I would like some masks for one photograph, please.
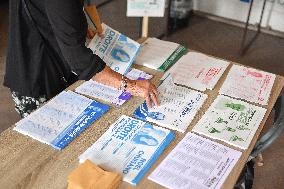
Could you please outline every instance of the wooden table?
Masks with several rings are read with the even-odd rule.
[[[61,189],[67,187],[67,177],[78,165],[78,156],[94,143],[108,128],[113,123],[123,114],[127,115],[131,115],[138,105],[143,102],[143,98],[133,97],[125,104],[121,108],[113,107],[103,117],[96,121],[73,141],[64,149],[60,151],[56,150],[49,146],[32,139],[12,130],[13,126],[1,133],[0,138],[0,188],[6,189],[13,188],[25,188],[29,189],[34,188],[48,189],[52,188]],[[284,77],[277,76],[273,87],[266,114],[249,148],[244,151],[240,159],[226,180],[222,187],[224,189],[232,188],[237,180],[262,129],[284,85]],[[125,182],[122,183],[119,188],[139,188],[147,189],[164,188],[159,185],[147,179],[147,177],[176,145],[185,135],[176,131],[176,138],[162,154],[143,178],[143,180],[135,187]],[[202,108],[189,127],[187,131],[191,131],[192,128],[205,112],[216,97],[221,86],[229,70],[228,68],[220,80],[214,90],[205,92],[209,97]],[[151,80],[157,84],[162,74],[156,71],[143,67],[136,66],[136,67],[156,76]],[[83,81],[80,81],[70,86],[71,91]]]

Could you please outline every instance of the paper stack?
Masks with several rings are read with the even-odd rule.
[[[139,120],[123,115],[114,123],[110,127],[98,140],[79,157],[79,161],[82,163],[88,159],[102,168],[107,171],[121,173],[123,176],[123,180],[132,184],[135,185],[139,182],[150,167],[168,145],[174,138],[174,133],[166,129],[157,127]]]
[[[229,62],[208,56],[201,53],[193,52],[189,52],[179,59],[164,75],[161,79],[162,80],[171,74],[175,83],[190,87],[197,90],[204,91],[208,89],[212,90],[220,78],[223,74],[229,64]]]
[[[135,62],[135,64],[142,65],[150,68],[153,69],[161,71],[165,71],[171,66],[182,56],[187,52],[187,49],[179,44],[167,41],[160,40],[155,38],[148,38],[142,45],[142,49],[137,58]]]
[[[74,139],[78,135],[97,119],[101,117],[104,113],[108,111],[109,107],[106,105],[97,102],[75,93],[71,91],[63,91],[43,106],[35,111],[25,118],[16,123],[14,130],[31,137],[39,141],[47,144],[52,146],[57,149],[62,149]]]
[[[159,99],[160,105],[157,107],[153,107],[148,109],[145,102],[136,109],[134,113],[134,116],[140,119],[152,122],[164,127],[176,130],[181,132],[185,132],[187,128],[205,101],[207,97],[207,95],[200,92],[196,91],[183,87],[175,85],[172,79],[169,75],[158,88],[159,94],[158,101]]]
[[[140,44],[115,30],[111,28],[105,24],[102,24],[104,37],[101,37],[97,35],[93,38],[88,47],[92,50],[94,54],[98,55],[101,59],[105,61],[108,66],[115,71],[121,74],[123,74],[127,73],[133,62],[138,54],[140,50]]]
[[[237,65],[233,65],[222,87],[221,88],[219,93],[233,97],[243,99],[248,101],[257,103],[263,105],[267,105],[276,75],[270,73],[258,70]]]
[[[212,104],[204,115],[193,129],[193,131],[207,136],[212,138],[221,140],[242,149],[247,149],[266,112],[266,109],[256,106],[247,103],[242,101],[231,98],[225,96],[219,95]]]
[[[151,174],[148,178],[153,181],[161,185],[171,189],[184,189],[188,188],[193,189],[219,189],[237,162],[241,155],[241,152],[234,150],[222,145],[189,132],[178,144],[162,162]]]

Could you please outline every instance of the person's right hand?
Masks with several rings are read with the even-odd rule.
[[[128,83],[129,87],[127,87],[128,90],[132,95],[137,96],[143,97],[146,101],[147,107],[150,108],[152,103],[153,102],[155,106],[157,106],[159,105],[158,98],[158,92],[156,86],[153,84],[148,80],[129,80]]]

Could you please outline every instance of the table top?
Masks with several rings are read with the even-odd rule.
[[[116,107],[112,106],[108,112],[90,126],[70,143],[67,147],[60,151],[56,150],[49,146],[12,130],[14,126],[12,126],[0,134],[0,186],[5,189],[12,188],[52,188],[61,189],[67,187],[67,176],[79,165],[78,156],[81,154],[97,140],[108,128],[112,124],[123,114],[131,116],[133,112],[144,100],[138,97],[133,97],[121,107]],[[163,187],[147,179],[148,175],[152,172],[184,136],[187,132],[191,131],[193,127],[202,116],[216,97],[221,86],[229,70],[233,63],[231,63],[213,90],[208,90],[204,92],[208,95],[208,98],[203,106],[199,111],[185,133],[175,132],[176,136],[175,140],[169,145],[135,188],[151,189],[162,188]],[[224,189],[233,188],[251,152],[256,141],[259,136],[264,125],[284,85],[284,77],[277,76],[275,80],[271,95],[269,100],[269,104],[265,107],[267,111],[248,149],[244,150],[240,159],[227,178],[222,187]],[[152,81],[157,85],[162,73],[143,67],[134,65],[135,67],[154,75]],[[134,188],[134,187],[124,181],[118,188]],[[84,81],[79,81],[68,88],[73,90]],[[235,149],[237,148],[219,141],[218,142]]]

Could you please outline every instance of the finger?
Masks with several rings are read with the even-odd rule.
[[[154,85],[152,88],[152,92],[156,95],[157,98],[159,95],[159,93],[156,87]]]
[[[147,107],[149,108],[147,109],[151,108],[151,101],[149,96],[147,96],[145,98]]]
[[[150,93],[151,100],[153,101],[155,106],[159,106],[159,103],[157,97],[154,93]]]

